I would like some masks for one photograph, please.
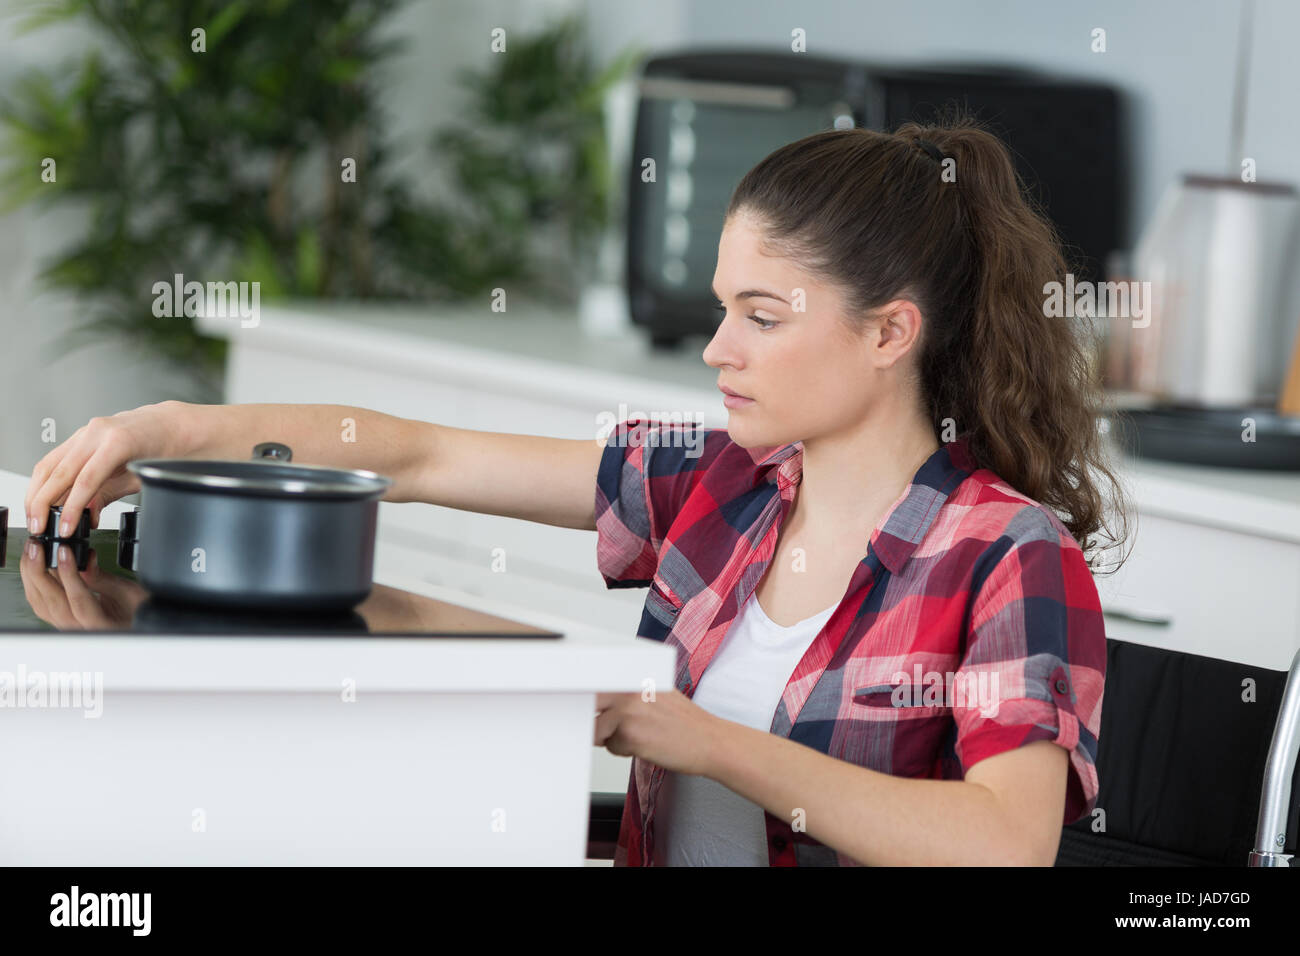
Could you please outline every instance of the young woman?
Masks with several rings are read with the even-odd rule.
[[[1092,472],[1109,479],[1098,432],[1099,391],[1085,347],[1063,320],[1045,316],[1044,284],[1064,277],[1065,265],[1055,231],[1027,202],[1003,144],[966,119],[935,126],[821,132],[776,150],[741,179],[728,207],[713,282],[722,318],[702,357],[718,374],[730,413],[726,430],[639,421],[621,422],[605,442],[476,432],[337,406],[199,406],[167,402],[92,421],[37,463],[26,499],[31,531],[41,532],[47,507],[63,501],[68,521],[137,489],[125,462],[152,456],[244,457],[249,435],[273,435],[293,446],[297,460],[374,469],[395,478],[388,497],[598,531],[598,567],[608,587],[649,587],[639,634],[677,648],[676,686],[652,693],[599,695],[594,742],[634,759],[615,864],[840,865],[1053,864],[1062,827],[1093,810],[1106,647],[1099,599],[1085,554],[1106,510]],[[338,421],[355,418],[357,442],[339,442]]]

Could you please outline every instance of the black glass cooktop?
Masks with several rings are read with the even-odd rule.
[[[319,613],[254,611],[170,603],[151,597],[132,572],[117,564],[117,530],[92,530],[87,539],[63,542],[31,537],[21,528],[7,528],[0,550],[0,633],[54,631],[92,633],[127,631],[136,634],[218,633],[231,636],[340,635],[368,634],[373,636],[482,638],[560,638],[561,634],[376,583],[369,597],[351,611]],[[59,546],[67,547],[66,558],[60,563]]]

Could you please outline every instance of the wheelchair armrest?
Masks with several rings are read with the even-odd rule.
[[[623,809],[626,799],[626,793],[600,792],[592,792],[591,797],[589,817],[587,859],[613,859],[620,829]]]

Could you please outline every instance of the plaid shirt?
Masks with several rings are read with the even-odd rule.
[[[1107,645],[1099,597],[1081,549],[1051,509],[1028,498],[973,461],[963,437],[938,448],[879,522],[840,604],[794,668],[772,718],[770,731],[854,764],[903,777],[962,780],[966,769],[986,758],[1041,740],[1052,740],[1070,752],[1064,826],[1094,808],[1099,787],[1096,766]],[[794,498],[802,473],[802,444],[747,449],[733,443],[725,430],[631,418],[615,426],[602,455],[596,487],[597,563],[607,587],[649,587],[637,636],[667,643],[677,650],[676,689],[689,697],[772,558],[780,526]],[[656,799],[666,770],[634,756],[614,865],[651,865]],[[765,811],[769,865],[859,865],[856,861]]]

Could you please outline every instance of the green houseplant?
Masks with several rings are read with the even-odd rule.
[[[76,294],[86,317],[65,346],[77,347],[104,335],[132,341],[190,369],[201,392],[218,393],[225,342],[199,335],[190,319],[154,316],[152,286],[179,273],[192,279],[259,283],[261,298],[464,299],[501,286],[550,300],[574,295],[574,276],[608,218],[610,181],[601,106],[605,90],[628,70],[638,54],[629,50],[598,70],[584,50],[582,21],[569,17],[530,36],[510,33],[506,52],[485,57],[485,69],[461,72],[460,83],[469,98],[462,125],[437,131],[430,159],[451,164],[458,204],[423,199],[392,173],[377,75],[404,40],[383,37],[381,27],[403,0],[192,0],[176,4],[133,0],[58,0],[31,6],[24,29],[70,20],[92,24],[101,42],[69,70],[30,70],[0,96],[0,123],[8,159],[0,185],[6,206],[74,204],[87,211],[87,226],[41,271],[44,284]],[[557,230],[567,237],[568,271],[545,259],[534,234]]]

